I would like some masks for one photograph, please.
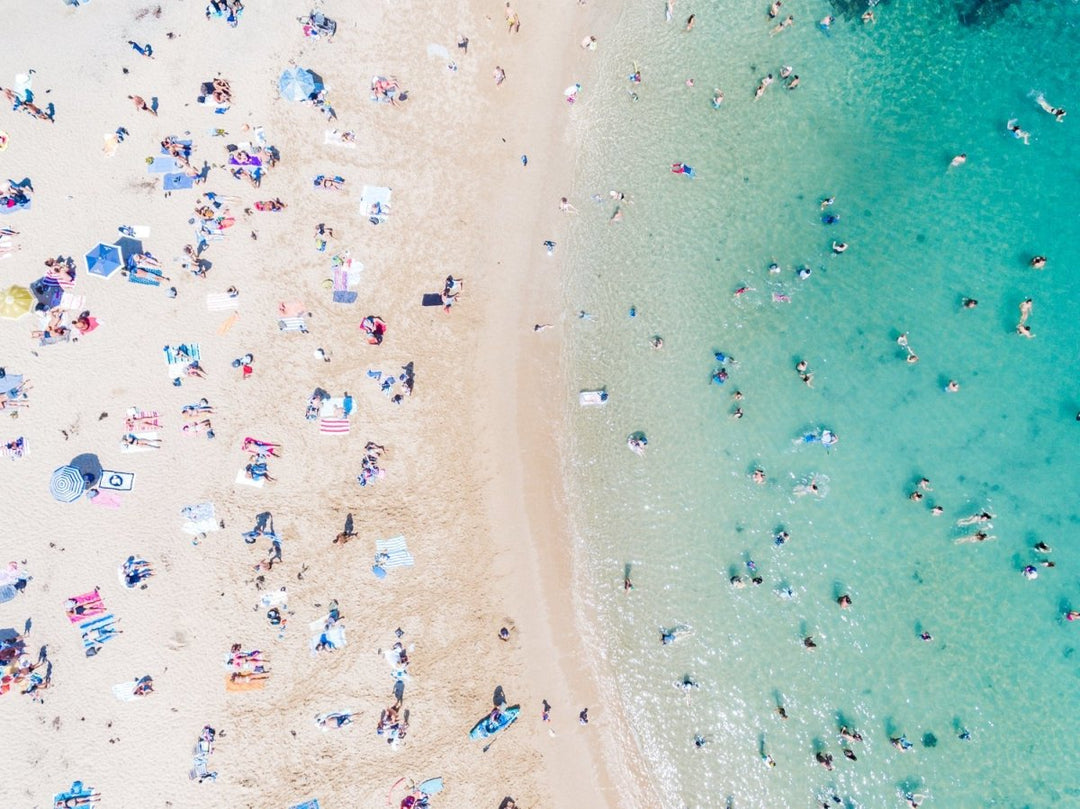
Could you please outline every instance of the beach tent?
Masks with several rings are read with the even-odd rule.
[[[55,499],[61,502],[73,502],[79,499],[85,491],[85,483],[80,470],[71,466],[62,466],[54,471],[50,484],[50,492]]]
[[[279,78],[279,91],[282,97],[290,101],[304,101],[323,89],[322,79],[312,71],[298,67],[293,67],[284,71]]]
[[[88,273],[102,277],[107,278],[123,266],[123,260],[120,247],[114,244],[99,243],[95,248],[86,254],[85,259]]]
[[[13,285],[0,295],[0,317],[11,319],[16,319],[30,312],[34,305],[35,299],[29,288]]]

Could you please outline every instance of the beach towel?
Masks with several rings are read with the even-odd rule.
[[[92,787],[85,787],[81,781],[74,781],[72,786],[68,791],[60,793],[54,796],[54,805],[65,806],[67,801],[84,799],[88,801],[95,795]]]
[[[74,624],[105,613],[106,609],[98,591],[91,591],[86,593],[72,597],[68,599],[69,605],[65,608],[70,623]]]
[[[162,277],[159,272],[152,272],[149,277],[141,274],[137,274],[133,271],[127,272],[127,279],[129,283],[153,286],[160,286]]]
[[[314,799],[293,806],[289,809],[320,809],[320,805],[318,799]]]
[[[226,675],[225,682],[225,690],[228,692],[244,692],[264,689],[270,674],[239,675],[234,679],[232,675]]]
[[[151,230],[150,226],[120,226],[117,231],[127,237],[140,240],[149,238],[151,234]]]
[[[47,332],[40,338],[39,345],[42,347],[70,342],[72,336],[70,328],[62,334],[52,334]]]
[[[308,645],[313,656],[318,652],[317,646],[321,643],[329,644],[331,650],[339,650],[347,645],[344,625],[340,620],[327,629],[326,625],[329,615],[313,622],[309,626],[310,630],[314,633]]]
[[[441,293],[424,293],[422,297],[422,306],[426,307],[437,306],[441,306],[443,305]]]
[[[29,450],[27,441],[25,437],[21,436],[3,444],[2,451],[3,455],[14,460],[22,458],[29,454]]]
[[[59,308],[66,311],[76,311],[80,312],[85,310],[85,296],[76,294],[66,290],[62,295],[59,304]]]
[[[117,620],[114,615],[108,614],[84,623],[80,625],[82,640],[87,656],[94,656],[102,645],[115,637],[120,631],[116,629]]]
[[[99,490],[97,494],[90,496],[90,502],[95,505],[111,509],[119,509],[122,501],[119,496],[111,492],[104,492]]]
[[[230,316],[223,321],[217,330],[217,334],[220,336],[227,334],[235,324],[239,318],[239,312],[233,312]]]
[[[308,333],[304,317],[287,317],[279,319],[278,325],[281,332],[293,332]]]
[[[390,211],[390,204],[392,189],[385,187],[370,186],[364,185],[362,192],[360,206],[360,214],[376,225],[385,221]]]
[[[185,375],[187,366],[192,362],[201,360],[201,352],[199,344],[195,343],[177,345],[176,347],[166,345],[163,349],[170,377],[175,380],[179,379]]]
[[[102,474],[97,488],[118,491],[130,491],[133,485],[134,473],[120,472],[112,470],[102,470]]]
[[[32,204],[32,200],[28,198],[23,203],[7,205],[5,201],[10,198],[0,198],[0,215],[6,215],[11,214],[17,211],[25,210],[29,210]]]
[[[216,516],[214,504],[210,501],[197,504],[189,505],[181,509],[181,516],[185,518],[185,522],[182,528],[184,532],[195,536],[215,531],[221,530],[221,524]]]
[[[122,453],[130,454],[139,452],[154,451],[157,447],[135,444],[130,445],[122,442],[120,449]],[[151,431],[132,432],[128,434],[134,435],[136,439],[156,440],[160,437],[157,431],[149,430]]]
[[[148,158],[147,163],[147,173],[159,173],[164,174],[180,172],[183,168],[183,164],[174,158],[170,156],[168,157],[160,157]]]
[[[210,311],[223,311],[237,309],[239,305],[239,298],[228,293],[208,293],[206,297],[207,309]]]
[[[168,192],[193,188],[195,178],[182,173],[163,174],[163,190]]]
[[[133,680],[127,682],[116,684],[112,686],[112,692],[118,700],[128,702],[140,699],[140,696],[135,694],[134,690],[138,682],[137,680]]]
[[[130,431],[138,427],[142,428],[153,427],[160,427],[159,419],[161,415],[156,411],[141,411],[134,408],[129,408],[126,414],[125,425],[125,429]]]
[[[248,477],[245,469],[241,468],[237,473],[236,484],[250,486],[257,488],[262,488],[266,480],[261,478],[257,480]]]
[[[413,566],[414,559],[407,549],[406,541],[403,535],[389,539],[376,541],[376,563],[375,568],[381,568],[384,572],[389,569],[397,567],[406,567]]]
[[[307,309],[303,301],[281,301],[278,306],[278,315],[284,318],[300,317]]]
[[[321,418],[319,426],[319,430],[321,434],[330,435],[337,435],[348,434],[350,431],[350,423],[348,419],[344,418]]]
[[[324,136],[324,144],[339,146],[344,148],[355,149],[357,145],[354,141],[350,141],[342,140],[342,134],[337,130],[326,130]]]

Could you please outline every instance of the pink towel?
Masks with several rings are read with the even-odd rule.
[[[97,494],[91,498],[91,503],[100,506],[111,509],[119,509],[121,505],[121,498],[114,493],[98,490]]]
[[[350,431],[350,425],[348,419],[324,418],[320,420],[320,433],[325,434],[348,434]]]

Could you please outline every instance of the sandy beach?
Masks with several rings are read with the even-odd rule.
[[[251,2],[235,22],[204,16],[202,3],[98,2],[72,7],[57,2],[6,12],[12,30],[48,31],[49,46],[28,35],[11,45],[1,85],[26,72],[37,108],[55,104],[54,123],[5,108],[3,178],[33,180],[32,206],[0,219],[17,248],[0,265],[3,284],[29,287],[55,255],[76,257],[74,286],[98,327],[63,345],[39,345],[39,313],[0,321],[2,367],[28,381],[27,405],[0,415],[4,443],[23,437],[29,452],[0,465],[8,509],[2,561],[17,560],[32,578],[0,611],[0,626],[23,634],[26,653],[52,675],[35,702],[16,684],[2,700],[13,765],[0,792],[8,805],[45,807],[78,780],[100,794],[101,807],[289,807],[317,798],[321,807],[398,805],[410,783],[443,777],[431,806],[497,807],[510,795],[520,808],[650,805],[620,713],[600,682],[576,592],[559,456],[563,406],[560,253],[548,257],[542,243],[561,240],[568,222],[557,201],[573,191],[573,113],[562,91],[595,68],[580,38],[603,33],[604,21],[592,6],[520,7],[521,30],[509,33],[501,2],[474,2],[432,11],[415,3],[324,6],[339,27],[333,38],[307,37],[298,21],[312,9],[300,2]],[[122,225],[149,229],[141,247],[159,262],[160,285],[90,275],[83,256],[99,243],[113,244]],[[49,494],[52,471],[89,452],[131,485],[63,504]],[[206,181],[167,193],[147,165],[168,137],[191,142],[190,162]],[[118,631],[88,656],[78,617],[64,614],[68,598],[95,590]],[[292,66],[317,72],[335,115],[280,97],[279,75]],[[386,655],[400,641],[410,659],[400,708],[404,737],[374,733],[382,711],[395,703],[395,670]],[[482,742],[467,731],[492,708],[496,686],[522,711],[514,726]],[[263,164],[258,187],[231,175],[230,152],[257,151],[260,142],[280,152],[280,162]],[[377,541],[402,536],[415,563],[373,575]],[[203,251],[205,277],[194,276],[182,248],[195,243],[201,208],[220,226]],[[175,385],[161,348],[196,345],[204,378],[183,373]],[[185,531],[184,508],[209,502],[224,528],[199,537]],[[122,452],[130,410],[158,413],[146,445]],[[217,780],[190,779],[194,748],[205,725],[217,731],[208,765]],[[353,262],[352,303],[334,303],[334,255]],[[305,414],[316,390],[353,399],[352,413]],[[348,644],[313,651],[335,600]],[[364,185],[394,190],[377,226],[360,203]],[[130,555],[148,561],[154,575],[128,589],[117,570]],[[242,538],[269,511],[282,557],[266,570],[271,537]],[[371,102],[370,77],[397,78],[397,104]],[[423,295],[441,293],[447,275],[462,281],[451,307],[421,305]],[[199,104],[201,82],[228,80],[229,103]],[[151,675],[153,694],[117,700],[113,686]],[[236,677],[235,643],[270,676]],[[388,324],[381,345],[370,344],[360,324],[369,315]],[[247,437],[281,446],[261,461],[242,448]],[[349,711],[352,724],[320,728],[315,715]],[[252,487],[243,469],[262,462],[274,480]],[[364,454],[371,454],[381,474],[358,486]],[[281,331],[282,317],[301,317],[306,331]],[[212,411],[187,419],[183,409],[205,399]],[[327,142],[327,130],[356,133],[353,142]],[[319,175],[343,178],[340,189],[315,186]],[[132,94],[156,105],[156,114],[135,109]],[[350,514],[356,536],[335,544]],[[254,202],[277,200],[284,210],[258,211]],[[319,251],[318,224],[334,232]],[[540,719],[544,699],[553,705],[549,724]]]

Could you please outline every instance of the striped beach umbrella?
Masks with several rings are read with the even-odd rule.
[[[50,492],[55,499],[61,502],[73,502],[81,497],[85,491],[85,485],[81,470],[72,466],[62,466],[54,471],[50,484]]]

